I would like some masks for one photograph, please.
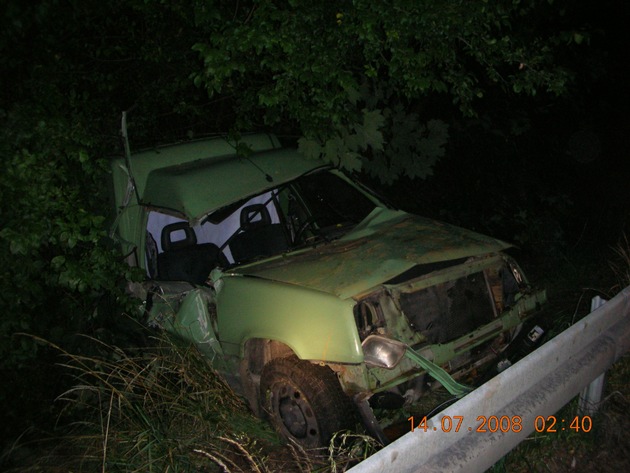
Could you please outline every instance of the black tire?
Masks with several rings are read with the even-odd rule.
[[[351,428],[354,417],[354,406],[342,390],[335,374],[328,367],[316,365],[294,357],[273,359],[263,369],[261,377],[261,409],[278,431],[285,437],[296,442],[305,448],[316,448],[328,446],[330,439],[335,432]]]

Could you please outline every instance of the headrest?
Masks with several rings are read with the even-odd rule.
[[[196,235],[193,229],[189,226],[188,222],[178,222],[167,225],[162,229],[161,238],[162,251],[174,250],[191,246],[196,245],[197,241]]]
[[[245,207],[241,210],[240,217],[240,221],[241,229],[245,231],[249,229],[261,226],[266,226],[271,224],[271,218],[268,210],[265,205],[260,203],[258,204],[252,204]]]

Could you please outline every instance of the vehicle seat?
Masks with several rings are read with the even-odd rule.
[[[241,232],[234,236],[229,244],[232,255],[237,264],[252,261],[258,258],[270,256],[284,252],[288,249],[288,242],[282,224],[271,222],[271,217],[268,210],[264,204],[253,204],[242,208],[240,216],[240,226]]]
[[[217,245],[211,243],[197,244],[196,234],[187,222],[177,222],[164,227],[161,234],[161,243],[163,252],[158,255],[158,274],[160,280],[185,281],[200,285],[206,281],[212,269],[218,266],[226,267],[228,263],[224,255]],[[184,238],[178,238],[183,233]]]

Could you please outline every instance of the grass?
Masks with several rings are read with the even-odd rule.
[[[240,400],[214,372],[196,349],[180,345],[164,337],[154,339],[156,345],[149,349],[126,351],[90,338],[100,354],[88,356],[61,351],[63,367],[74,376],[74,386],[59,397],[61,407],[60,420],[64,432],[55,447],[33,465],[34,471],[64,463],[76,471],[148,472],[157,471],[198,471],[208,460],[201,454],[195,455],[195,450],[217,452],[213,461],[231,464],[263,462],[257,456],[256,441],[248,436],[255,435],[261,442],[278,443],[277,437],[267,426],[251,415]],[[233,449],[234,443],[241,445],[242,449]]]
[[[610,262],[611,269],[617,280],[617,284],[613,288],[620,290],[630,285],[630,242],[626,234],[624,233],[617,244],[613,249],[614,257]]]
[[[341,433],[332,441],[329,449],[307,452],[296,445],[285,445],[269,425],[252,415],[246,405],[212,369],[198,350],[160,334],[151,348],[124,350],[89,337],[94,354],[86,355],[69,353],[58,347],[64,369],[73,376],[73,386],[58,398],[60,410],[57,431],[48,437],[38,436],[37,441],[19,443],[4,457],[17,456],[19,452],[27,452],[12,471],[41,472],[207,472],[341,471],[371,454],[378,446],[373,439],[359,434]]]

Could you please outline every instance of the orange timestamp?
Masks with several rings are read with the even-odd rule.
[[[433,426],[429,426],[427,416],[422,417],[417,424],[414,415],[407,419],[410,423],[410,431],[419,430],[426,432],[429,431],[458,432],[463,429],[472,432],[472,431],[481,433],[488,432],[492,433],[499,432],[512,432],[517,433],[523,431],[523,420],[521,416],[485,416],[481,415],[476,417],[476,424],[473,426],[465,426],[465,416],[444,416],[440,419],[440,423]],[[573,430],[577,432],[589,432],[592,428],[592,421],[590,416],[576,416],[572,419],[559,419],[554,416],[536,416],[534,423],[534,429],[538,432],[546,432],[550,433],[560,431],[569,430]]]
[[[551,433],[568,430],[572,430],[576,432],[590,432],[592,428],[592,421],[591,417],[587,415],[581,416],[576,416],[571,419],[557,418],[554,415],[545,417],[543,416],[538,416],[535,418],[534,425],[536,432],[544,432]]]

